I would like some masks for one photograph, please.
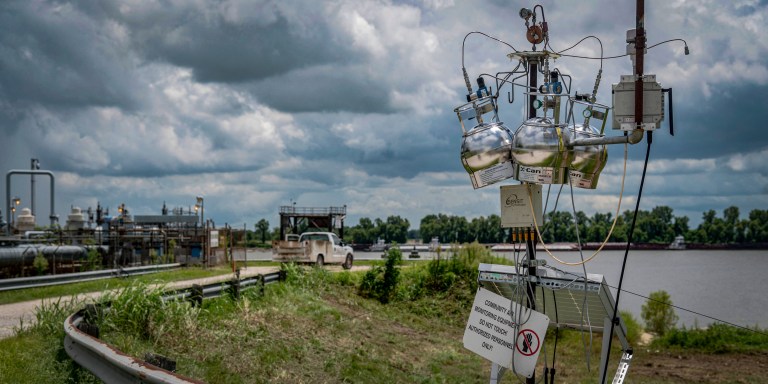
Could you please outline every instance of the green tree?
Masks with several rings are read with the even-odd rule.
[[[410,224],[408,220],[404,218],[402,218],[398,215],[399,216],[391,216],[387,217],[385,224],[386,232],[386,240],[390,242],[404,243],[407,241],[407,237]]]
[[[255,225],[256,231],[260,233],[261,235],[261,242],[265,244],[267,236],[270,226],[267,220],[262,218],[262,219],[258,221]]]
[[[673,231],[675,236],[681,235],[685,236],[689,231],[689,218],[686,216],[679,217],[675,217],[673,225]]]
[[[646,303],[641,306],[641,316],[645,323],[647,330],[656,334],[662,336],[668,331],[675,328],[678,318],[674,311],[670,296],[665,290],[659,290],[651,293]]]
[[[542,235],[545,242],[575,242],[576,238],[574,230],[574,217],[570,212],[564,211],[552,211],[547,214],[547,222],[545,223]]]
[[[753,243],[768,242],[768,210],[753,209],[755,210],[750,211],[748,220],[746,226],[746,230],[748,241]]]
[[[354,242],[360,244],[372,244],[376,242],[377,238],[376,230],[375,226],[373,222],[370,218],[366,217],[361,217],[358,225],[353,227],[352,236]]]
[[[433,214],[429,214],[421,219],[419,228],[422,240],[422,241],[426,242],[430,241],[434,237],[439,237],[441,233],[441,228],[440,219],[438,215]]]
[[[590,225],[586,234],[582,234],[583,241],[588,242],[600,242],[604,241],[613,222],[613,218],[611,213],[595,213],[590,220]]]

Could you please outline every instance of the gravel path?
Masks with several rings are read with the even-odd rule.
[[[70,302],[75,296],[64,296],[56,298],[48,298],[40,300],[34,300],[4,305],[0,305],[0,340],[14,335],[14,328],[18,328],[23,323],[25,327],[29,326],[35,319],[35,310],[45,302],[55,302],[60,299],[62,303]],[[212,277],[180,281],[166,283],[165,286],[170,289],[191,287],[194,284],[205,285],[228,280],[232,277],[231,273]],[[250,267],[241,269],[241,277],[248,277],[278,271],[279,267]],[[101,296],[105,292],[92,292],[76,295],[79,299],[94,300]]]

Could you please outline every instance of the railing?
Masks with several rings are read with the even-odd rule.
[[[284,206],[280,206],[280,214],[308,215],[313,216],[346,215],[346,206],[338,207],[306,207]]]
[[[177,263],[167,264],[131,267],[76,273],[71,273],[47,276],[28,277],[4,279],[0,280],[0,291],[7,291],[19,289],[40,287],[80,282],[117,277],[127,277],[170,270],[180,268],[181,264]]]
[[[176,362],[160,356],[149,356],[150,362],[126,355],[114,347],[100,340],[98,327],[91,322],[98,312],[96,305],[89,305],[65,319],[64,326],[65,333],[64,346],[67,354],[77,363],[90,371],[101,380],[108,383],[202,383],[198,381],[175,373]],[[195,285],[191,288],[169,291],[163,295],[163,300],[190,300],[195,305],[200,305],[203,298],[210,298],[228,294],[238,297],[241,289],[248,287],[255,287],[263,290],[264,285],[283,280],[285,276],[283,272],[276,272],[242,279],[234,279],[228,282],[205,285]]]

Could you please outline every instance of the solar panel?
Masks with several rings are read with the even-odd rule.
[[[564,273],[548,268],[538,268],[536,279],[536,293],[535,298],[536,310],[548,316],[552,325],[574,329],[601,333],[605,330],[606,319],[612,319],[615,302],[609,290],[603,275],[597,274],[587,274],[586,279],[583,274]],[[491,264],[480,264],[478,280],[481,286],[489,290],[514,301],[521,297],[520,292],[525,292],[525,282],[530,278],[527,274],[521,273],[522,269],[514,266]],[[626,346],[626,329],[622,320],[616,329],[622,344]]]

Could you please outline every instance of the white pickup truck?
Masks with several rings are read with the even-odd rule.
[[[286,235],[286,239],[273,241],[273,261],[284,262],[311,263],[321,267],[325,264],[341,264],[344,269],[351,269],[354,257],[352,248],[342,242],[340,238],[334,233],[330,232],[305,232],[301,236],[295,235]]]

